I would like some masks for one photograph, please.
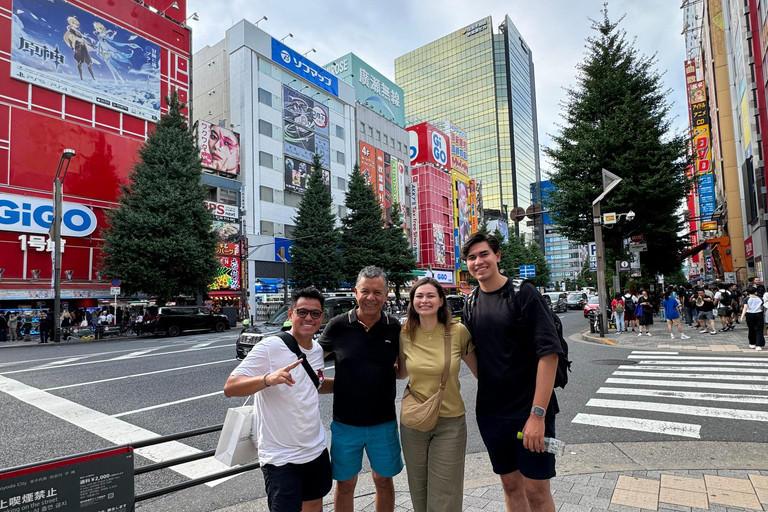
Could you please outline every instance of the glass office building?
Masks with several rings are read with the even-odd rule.
[[[396,83],[404,90],[406,123],[410,125],[427,121],[441,126],[448,119],[461,126],[468,134],[468,155],[470,176],[482,183],[485,218],[503,218],[509,220],[509,212],[515,207],[527,208],[531,203],[530,184],[540,182],[539,154],[536,111],[534,70],[531,50],[507,15],[495,34],[490,16],[399,57],[395,62]],[[520,223],[520,232],[533,233],[526,223]]]

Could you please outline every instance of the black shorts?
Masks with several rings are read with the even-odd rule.
[[[281,466],[266,464],[261,468],[265,481],[268,500],[268,507],[271,512],[300,512],[302,508],[302,502],[320,499],[327,495],[332,487],[331,468],[330,459],[326,448],[315,460],[302,464],[288,464]]]
[[[489,455],[494,473],[502,475],[511,473],[518,470],[527,478],[535,480],[546,480],[555,476],[555,454],[531,452],[523,446],[523,441],[517,439],[517,433],[523,430],[528,418],[520,419],[503,419],[477,415],[477,422],[481,435]],[[545,419],[545,437],[555,437],[555,421],[553,417]]]

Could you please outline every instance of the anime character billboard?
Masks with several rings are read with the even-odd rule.
[[[12,18],[11,74],[13,78],[151,121],[159,121],[161,102],[160,73],[160,46],[63,0],[14,0]]]

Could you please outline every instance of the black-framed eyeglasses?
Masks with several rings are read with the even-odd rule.
[[[324,314],[322,310],[311,310],[304,308],[295,309],[295,313],[301,318],[305,318],[309,314],[312,319],[317,319],[321,318]]]

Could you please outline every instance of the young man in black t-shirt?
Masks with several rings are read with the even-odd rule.
[[[544,437],[555,437],[555,415],[559,410],[553,389],[559,354],[563,351],[547,305],[542,296],[532,285],[526,283],[515,293],[511,281],[501,274],[498,267],[501,257],[499,243],[494,237],[483,233],[474,233],[462,247],[462,258],[466,260],[469,272],[480,284],[468,327],[475,343],[478,362],[478,393],[476,403],[477,423],[491,460],[494,472],[500,475],[508,510],[525,510],[554,512],[555,508],[548,480],[555,475],[555,455],[544,452]],[[517,440],[517,432],[523,432],[523,440]],[[464,318],[469,316],[465,305]]]

